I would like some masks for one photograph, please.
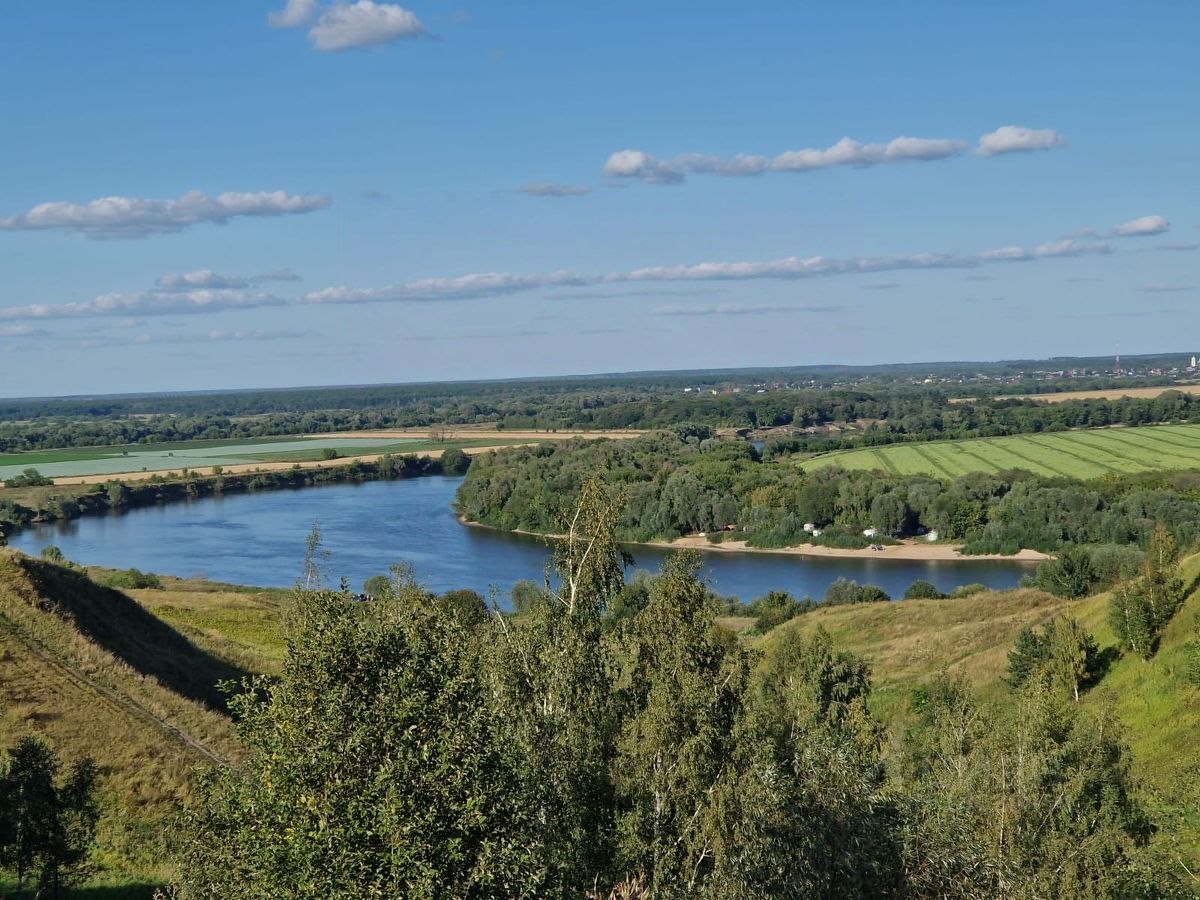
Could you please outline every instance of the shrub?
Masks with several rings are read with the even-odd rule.
[[[908,588],[903,595],[903,599],[941,599],[946,596],[935,587],[931,582],[924,580],[915,580]]]
[[[987,592],[990,590],[987,586],[981,583],[969,583],[971,584],[962,585],[954,589],[948,596],[953,599],[959,599],[968,597]]]
[[[132,567],[112,574],[104,581],[107,586],[119,589],[162,589],[163,586],[158,576],[152,573],[146,573]]]

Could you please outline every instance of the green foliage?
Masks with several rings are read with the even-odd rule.
[[[468,470],[472,458],[459,448],[453,447],[443,451],[440,459],[442,470],[446,475],[462,475]]]
[[[813,605],[811,600],[807,602],[797,601],[789,592],[779,591],[772,591],[763,597],[755,600],[747,606],[747,612],[756,618],[755,628],[757,632],[764,633],[804,612]]]
[[[289,654],[278,680],[254,678],[233,702],[248,759],[236,769],[222,766],[203,778],[201,802],[189,810],[181,849],[184,880],[190,896],[221,898],[419,896],[521,897],[534,895],[526,838],[533,830],[514,752],[498,739],[498,713],[488,705],[471,633],[452,616],[428,604],[421,589],[408,583],[390,596],[362,605],[343,593],[298,592],[289,627]]]
[[[1004,680],[1012,689],[1019,689],[1037,672],[1047,665],[1050,658],[1050,640],[1046,629],[1036,629],[1025,627],[1018,632],[1013,648],[1009,650],[1007,672]]]
[[[904,600],[917,599],[941,599],[946,596],[941,592],[931,583],[925,580],[916,580],[907,588],[903,596]]]
[[[1013,690],[1020,690],[1036,676],[1047,674],[1051,685],[1058,688],[1078,702],[1080,690],[1092,684],[1101,674],[1101,655],[1094,637],[1073,618],[1063,615],[1056,617],[1040,629],[1024,628],[1018,633],[1013,647],[1008,654],[1008,666],[1005,681]]]
[[[737,731],[736,765],[718,790],[716,854],[708,894],[715,897],[876,897],[901,894],[902,882],[896,812],[885,793],[885,773],[881,752],[881,730],[866,707],[870,691],[869,668],[859,659],[834,649],[827,634],[820,629],[808,640],[792,632],[773,648],[751,677]]]
[[[65,557],[60,548],[55,545],[48,545],[43,547],[40,554],[40,558],[45,561],[57,565],[69,565],[69,561]]]
[[[1091,556],[1086,549],[1069,546],[1062,549],[1055,558],[1042,562],[1038,567],[1032,582],[1035,586],[1057,596],[1073,599],[1088,595],[1091,591],[1097,579],[1091,561]]]
[[[108,586],[119,589],[162,589],[163,585],[160,578],[152,573],[145,573],[135,568],[131,568],[119,571],[106,578],[104,583]]]
[[[1184,676],[1191,684],[1200,685],[1200,616],[1197,616],[1196,622],[1193,626],[1193,638],[1184,645]]]
[[[49,745],[36,737],[24,737],[8,750],[0,767],[0,863],[14,872],[21,887],[31,877],[37,884],[40,896],[60,897],[62,889],[82,879],[87,872],[86,862],[99,818],[97,793],[98,770],[90,758],[83,758],[74,764],[60,783],[61,762]]]
[[[1109,611],[1109,621],[1123,648],[1148,661],[1156,651],[1160,635],[1185,598],[1186,590],[1176,563],[1178,553],[1174,538],[1164,525],[1160,524],[1154,530],[1147,548],[1141,577],[1113,590]]]
[[[880,587],[873,585],[860,585],[854,580],[839,577],[828,587],[825,598],[825,603],[829,605],[838,605],[858,603],[885,602],[892,598]]]
[[[4,485],[11,488],[26,487],[48,486],[53,484],[53,479],[42,475],[36,468],[29,467],[23,470],[21,475],[13,476],[5,480]]]
[[[958,599],[973,596],[990,590],[986,585],[979,583],[969,583],[971,584],[961,585],[957,587],[950,593],[949,597],[953,599]]]
[[[390,595],[392,586],[391,579],[385,575],[376,575],[368,578],[364,581],[363,588],[363,592],[369,597],[373,599],[381,599]]]
[[[897,783],[903,818],[905,871],[909,890],[917,896],[982,898],[996,896],[1085,898],[1117,896],[1151,830],[1144,812],[1134,798],[1130,758],[1112,714],[1084,712],[1052,688],[1048,674],[1030,679],[1011,711],[979,707],[963,683],[941,679],[924,693],[915,726],[907,732],[903,780]]]

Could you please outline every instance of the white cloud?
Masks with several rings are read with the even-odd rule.
[[[316,0],[286,0],[285,9],[269,13],[268,22],[271,27],[280,28],[290,28],[299,26],[308,22],[316,12],[317,6]]]
[[[267,293],[232,290],[194,290],[174,292],[152,291],[145,292],[104,294],[87,301],[54,305],[38,304],[0,309],[0,320],[37,320],[87,318],[111,316],[189,314],[198,314],[224,310],[286,305],[289,301]]]
[[[1059,241],[1044,243],[1031,248],[1012,246],[985,251],[978,256],[981,262],[1029,261],[1046,258],[1071,257],[1098,254],[1102,255],[1114,253],[1114,249],[1110,244],[1072,239],[1064,239]]]
[[[115,196],[100,198],[85,204],[50,202],[38,205],[24,213],[0,219],[0,230],[62,230],[81,234],[94,239],[139,238],[154,234],[175,233],[198,223],[224,224],[235,217],[269,217],[310,212],[328,207],[330,198],[322,195],[292,195],[282,191],[247,193],[226,192],[212,198],[198,191],[191,191],[174,200],[158,200]]]
[[[45,330],[26,324],[14,325],[0,326],[0,337],[21,337],[38,336],[46,334]]]
[[[591,189],[586,186],[580,186],[561,184],[550,182],[536,182],[524,185],[518,190],[530,196],[549,197],[561,197],[580,196],[590,193]]]
[[[784,153],[774,159],[771,167],[777,171],[801,172],[840,165],[864,166],[905,161],[925,161],[942,159],[957,155],[967,148],[965,142],[945,139],[930,139],[899,137],[885,144],[862,144],[848,137],[844,137],[834,145],[824,150],[809,149]]]
[[[603,175],[614,178],[636,179],[655,184],[679,184],[689,174],[712,174],[730,177],[756,176],[768,172],[804,172],[837,166],[863,167],[889,163],[937,160],[959,155],[967,148],[966,143],[958,140],[899,137],[887,143],[863,144],[847,136],[828,148],[786,151],[772,158],[760,155],[741,155],[722,157],[692,153],[661,160],[643,151],[630,149],[613,153],[603,166]]]
[[[157,279],[156,285],[159,289],[167,291],[207,289],[228,290],[245,288],[266,281],[297,281],[300,277],[287,268],[252,276],[226,276],[207,269],[198,270],[186,273],[164,275]]]
[[[358,0],[352,3],[339,2],[323,12],[309,32],[310,39],[317,50],[334,52],[383,44],[406,38],[418,37],[424,33],[424,27],[412,12],[396,4],[376,3],[371,0]]]
[[[714,306],[665,305],[652,309],[651,314],[661,316],[697,317],[783,314],[802,313],[819,313],[840,311],[844,307],[838,306],[807,306],[718,304]]]
[[[0,321],[144,315],[190,314],[255,307],[379,303],[421,303],[459,301],[526,293],[549,288],[604,288],[603,295],[619,286],[675,282],[685,283],[764,280],[790,280],[927,269],[970,269],[1006,262],[1076,257],[1116,252],[1108,243],[1067,239],[1030,247],[1011,246],[973,254],[929,252],[902,256],[832,258],[817,256],[760,261],[712,261],[686,265],[647,267],[621,272],[590,274],[562,271],[526,275],[500,272],[471,274],[453,278],[432,278],[373,288],[335,286],[287,298],[270,293],[230,287],[209,287],[225,277],[205,270],[182,276],[164,276],[157,290],[126,294],[106,294],[85,302],[0,309]],[[764,308],[729,305],[712,307],[711,315],[761,312]],[[643,289],[624,291],[620,296],[661,295],[664,291]],[[289,277],[287,270],[272,277]],[[245,283],[268,277],[256,276]]]
[[[657,184],[677,184],[683,180],[683,175],[663,164],[644,152],[630,149],[616,152],[610,155],[602,170],[605,177],[624,178],[634,178]]]
[[[976,151],[980,156],[991,156],[1019,152],[1026,152],[1051,149],[1066,144],[1065,138],[1058,132],[1052,129],[1032,129],[1020,126],[1006,125],[980,137]]]
[[[1154,235],[1166,232],[1170,226],[1168,220],[1160,215],[1150,215],[1137,218],[1114,226],[1111,230],[1111,235],[1121,237]]]

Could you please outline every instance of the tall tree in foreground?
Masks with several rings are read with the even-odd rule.
[[[719,849],[714,800],[735,756],[735,728],[748,672],[747,660],[731,634],[714,625],[715,603],[696,575],[699,559],[694,552],[672,555],[652,587],[647,606],[629,621],[623,648],[624,671],[618,683],[625,686],[625,715],[618,741],[614,772],[619,801],[617,858],[620,871],[643,876],[653,897],[696,896],[710,879]]]
[[[904,780],[896,785],[904,801],[906,878],[910,892],[918,896],[980,898],[1000,896],[1021,897],[1092,898],[1121,896],[1138,849],[1149,839],[1149,823],[1134,798],[1131,762],[1111,713],[1086,714],[1054,688],[1051,674],[1043,670],[1030,679],[1013,711],[989,715],[978,708],[961,682],[941,682],[929,690],[918,726],[909,734]]]
[[[827,633],[820,629],[809,639],[789,631],[771,646],[751,677],[743,715],[737,727],[735,767],[718,792],[719,842],[710,895],[723,898],[838,898],[899,896],[902,888],[896,810],[886,797],[881,748],[882,732],[866,707],[870,690],[869,669],[863,661],[835,649]]]
[[[36,737],[24,737],[9,751],[0,767],[0,864],[14,870],[21,887],[30,877],[35,878],[40,891],[54,898],[86,874],[86,863],[99,817],[99,808],[96,793],[98,773],[91,759],[85,757],[74,764],[63,781],[59,783],[60,760],[49,745]]]
[[[497,716],[504,722],[504,739],[514,747],[521,762],[519,777],[537,827],[528,844],[535,856],[543,894],[550,896],[577,896],[609,877],[614,836],[614,800],[610,769],[618,714],[610,686],[608,657],[602,639],[602,617],[610,600],[623,587],[622,555],[613,535],[624,497],[608,493],[597,479],[586,480],[575,505],[564,513],[560,527],[565,537],[555,544],[553,565],[556,582],[512,620],[495,616],[485,662]]]
[[[535,894],[526,844],[530,828],[512,754],[497,738],[499,728],[479,674],[475,633],[412,584],[402,584],[385,597],[359,604],[343,593],[298,591],[288,627],[288,656],[278,679],[253,678],[231,702],[248,756],[239,766],[215,769],[202,781],[200,803],[188,811],[181,849],[181,868],[188,897],[235,898],[446,896],[519,897]]]

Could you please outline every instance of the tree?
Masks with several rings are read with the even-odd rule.
[[[602,639],[602,613],[623,585],[622,554],[614,538],[615,524],[625,498],[608,493],[596,478],[586,479],[574,506],[564,511],[558,527],[565,537],[554,544],[553,568],[558,580],[551,591],[528,590],[530,603],[513,622],[497,616],[487,639],[489,650],[485,660],[495,705],[505,724],[505,740],[523,761],[519,778],[540,827],[528,840],[539,869],[543,896],[577,896],[609,877],[613,854],[615,801],[610,770],[617,721],[616,700],[608,679],[610,664]],[[514,588],[515,606],[521,594]]]
[[[467,471],[470,465],[471,459],[461,448],[451,447],[442,452],[441,465],[445,475],[462,475]]]
[[[1039,565],[1033,579],[1036,586],[1057,596],[1073,599],[1087,595],[1091,590],[1096,580],[1094,569],[1090,553],[1084,548],[1069,546],[1063,548],[1055,558],[1047,560]]]
[[[30,876],[36,877],[39,888],[58,898],[62,889],[80,879],[86,872],[85,862],[91,847],[99,817],[99,808],[96,794],[98,774],[95,764],[87,756],[74,763],[63,781],[58,783],[61,762],[50,746],[36,737],[24,737],[8,750],[0,772],[0,830],[0,863],[14,869],[21,887]]]
[[[617,820],[617,871],[644,876],[651,895],[668,897],[691,896],[711,877],[719,844],[714,802],[734,753],[733,727],[739,713],[748,670],[747,659],[731,635],[712,626],[716,605],[697,578],[698,556],[693,552],[672,555],[652,587],[648,605],[630,621],[625,649],[628,660],[628,712],[622,724],[613,771],[615,785],[621,802]]]
[[[1176,561],[1178,553],[1177,546],[1168,529],[1160,523],[1151,534],[1143,564],[1141,577],[1114,590],[1110,601],[1109,620],[1123,647],[1133,652],[1148,661],[1156,651],[1159,637],[1184,600],[1186,592]]]
[[[820,629],[809,639],[790,631],[783,642],[774,644],[752,676],[746,693],[745,710],[736,729],[736,762],[718,791],[717,812],[719,844],[709,888],[713,897],[874,897],[898,894],[901,885],[895,809],[886,798],[880,728],[866,707],[870,686],[869,670],[864,661],[835,649],[827,633]]]
[[[1068,691],[1078,704],[1080,685],[1087,682],[1095,666],[1097,647],[1094,638],[1073,618],[1063,615],[1055,618],[1048,628],[1049,662],[1051,675],[1055,683]]]
[[[1027,682],[1011,711],[979,708],[963,683],[941,679],[926,691],[916,725],[906,733],[902,783],[898,784],[904,816],[906,882],[914,896],[979,898],[996,896],[1085,898],[1116,896],[1139,848],[1145,845],[1152,829],[1135,798],[1130,757],[1111,711],[1086,712],[1056,691],[1049,673],[1041,671]]]
[[[903,596],[904,600],[915,599],[941,599],[946,596],[935,587],[931,582],[924,580],[916,580],[907,588]]]
[[[1050,643],[1044,629],[1036,631],[1030,627],[1024,627],[1018,633],[1013,647],[1008,653],[1007,675],[1004,680],[1013,689],[1020,688],[1036,672],[1046,665],[1050,657]]]
[[[299,591],[288,624],[288,653],[278,679],[251,678],[231,703],[247,757],[236,768],[221,765],[202,778],[199,802],[187,811],[180,866],[189,896],[226,898],[307,897],[464,896],[490,898],[535,896],[538,869],[527,848],[538,824],[532,820],[515,748],[500,736],[503,728],[478,665],[479,644],[471,631],[435,605],[416,584],[404,583],[391,595],[363,605],[342,592]]]

